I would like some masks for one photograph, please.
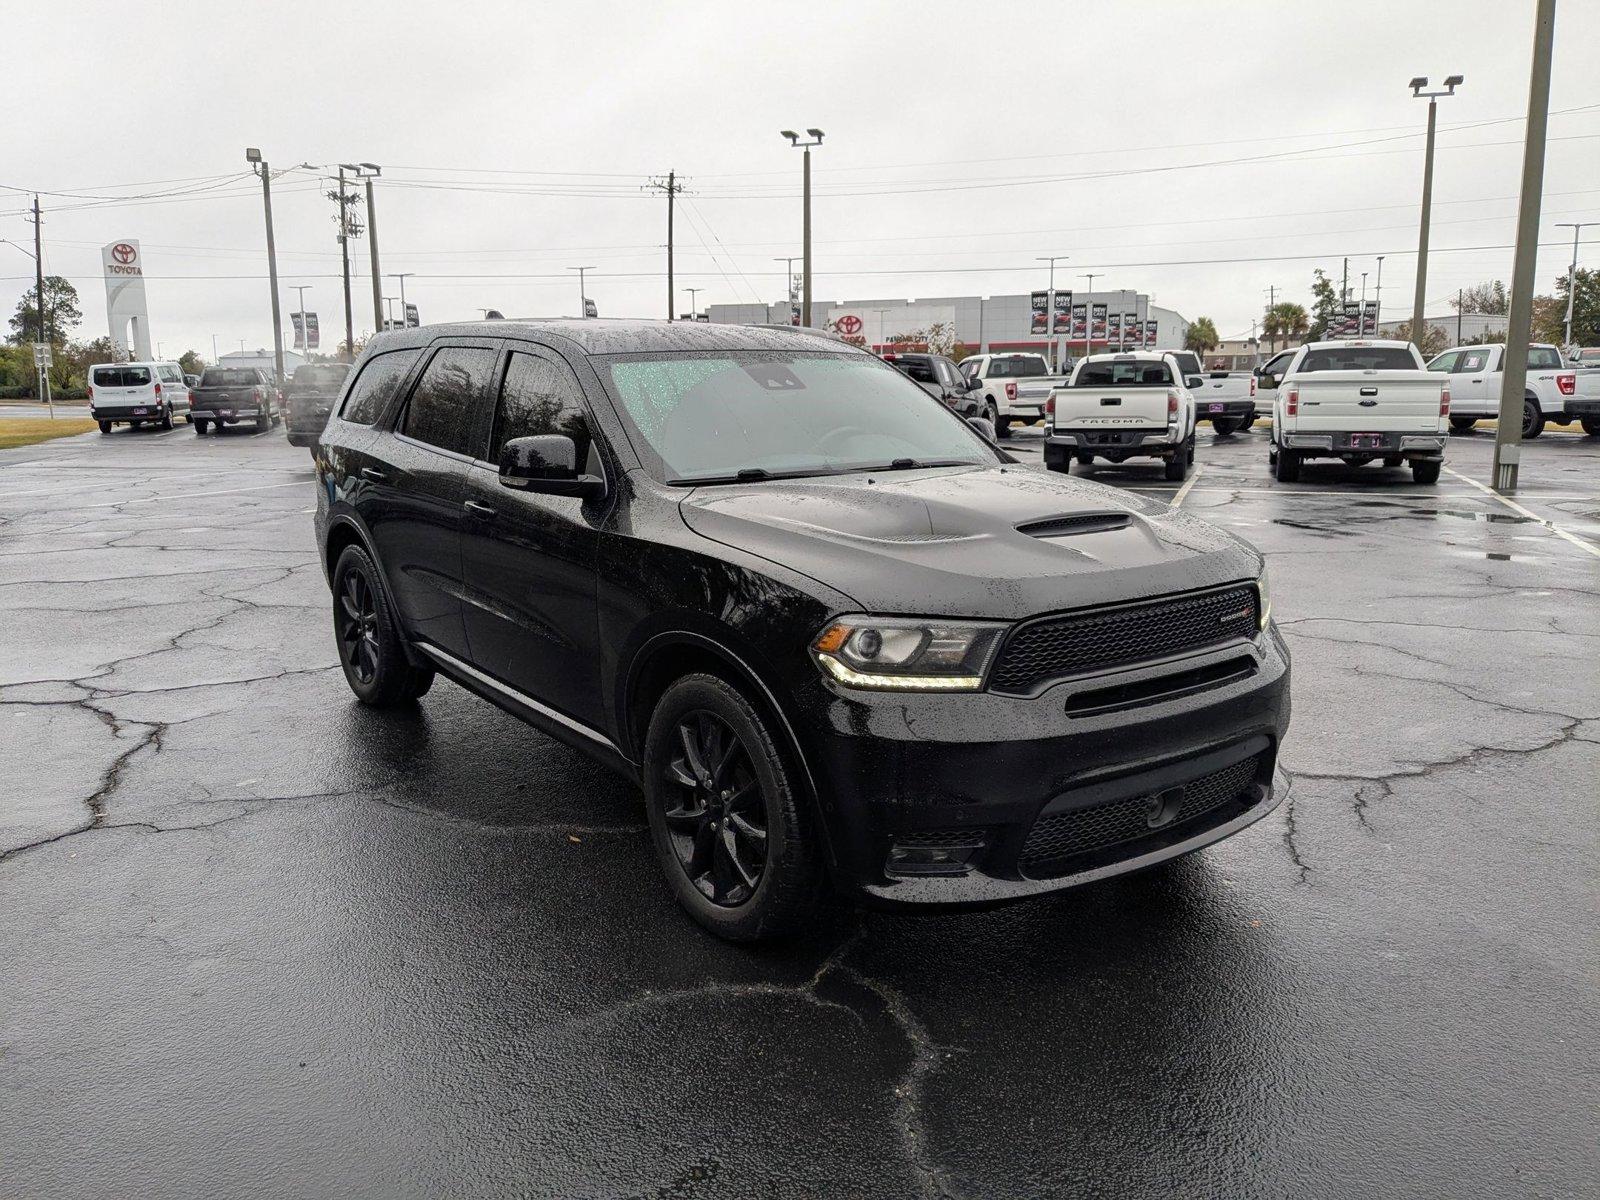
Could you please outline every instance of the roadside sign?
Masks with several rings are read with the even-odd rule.
[[[836,321],[836,328],[839,333],[849,336],[859,333],[863,323],[860,317],[853,314],[845,314]]]
[[[594,300],[585,298],[584,303],[584,316],[587,318],[596,318],[598,314],[597,306]]]
[[[33,343],[34,362],[36,367],[50,367],[53,363],[53,352],[50,343]]]

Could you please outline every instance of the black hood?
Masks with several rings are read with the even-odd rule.
[[[685,522],[699,535],[788,566],[854,598],[862,610],[874,613],[1017,619],[1053,611],[1191,590],[1255,577],[1262,559],[1252,547],[1225,531],[1150,501],[1098,484],[1023,468],[975,467],[861,474],[697,488],[680,503]]]

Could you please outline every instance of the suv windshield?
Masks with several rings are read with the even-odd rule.
[[[988,369],[988,378],[1029,378],[1047,375],[1046,363],[1041,359],[1030,355],[1020,355],[1013,357],[998,357],[991,360]]]
[[[1325,371],[1416,370],[1420,368],[1410,349],[1403,347],[1351,347],[1308,350],[1295,374]]]
[[[1168,367],[1164,362],[1141,361],[1128,359],[1084,363],[1071,382],[1072,387],[1169,387],[1173,382]]]
[[[94,370],[92,382],[95,386],[104,388],[145,386],[151,383],[151,373],[147,367],[122,366],[124,367],[99,367]]]
[[[900,467],[994,463],[994,454],[968,425],[893,369],[864,354],[729,351],[594,359],[630,428],[630,436],[657,478],[676,483],[824,474]]]
[[[201,387],[253,387],[259,383],[258,372],[254,369],[230,368],[207,368],[203,374],[201,381]]]

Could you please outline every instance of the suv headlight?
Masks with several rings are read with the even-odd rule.
[[[1263,562],[1262,571],[1256,582],[1258,597],[1260,627],[1263,631],[1268,625],[1271,612],[1271,601],[1267,567]]]
[[[814,639],[811,648],[819,667],[834,680],[847,686],[880,690],[975,691],[982,687],[984,675],[1006,626],[1002,624],[938,621],[912,618],[852,616],[834,620]]]

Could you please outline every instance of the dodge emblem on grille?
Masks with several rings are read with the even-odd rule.
[[[1218,618],[1218,623],[1224,625],[1240,620],[1248,618],[1251,614],[1250,609],[1242,609],[1231,613],[1226,614]]]

